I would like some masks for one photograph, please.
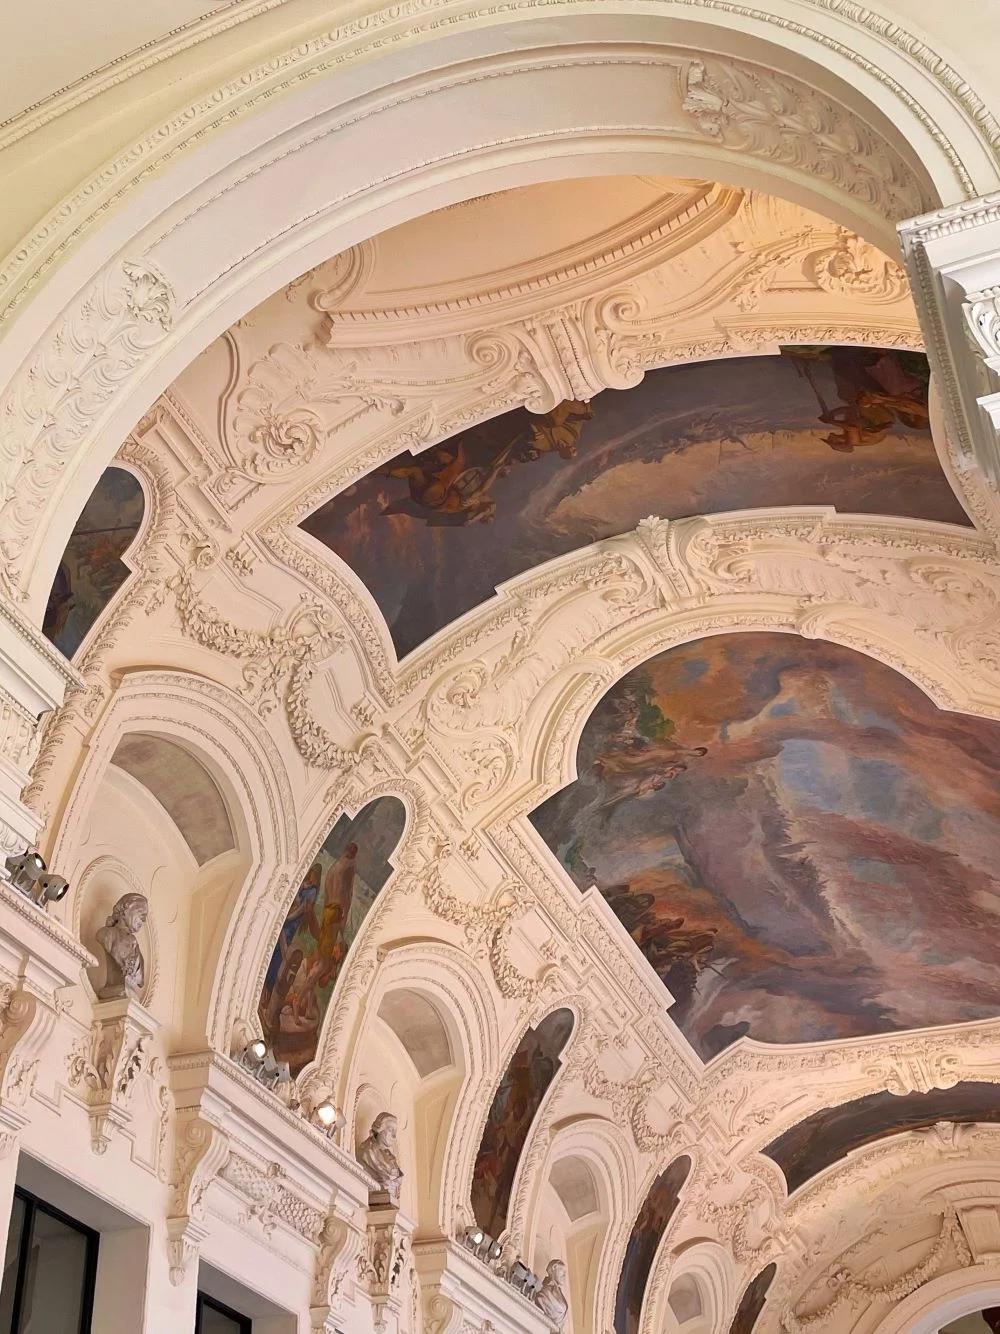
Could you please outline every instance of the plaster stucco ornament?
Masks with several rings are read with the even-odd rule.
[[[368,1135],[358,1148],[356,1156],[361,1165],[375,1178],[381,1191],[387,1195],[391,1203],[398,1204],[400,1187],[403,1175],[396,1156],[397,1117],[390,1113],[382,1112],[375,1117]]]
[[[145,962],[136,937],[148,917],[148,901],[144,895],[131,892],[123,895],[116,902],[104,926],[96,932],[96,939],[106,955],[106,981],[99,994],[104,999],[136,995],[142,990],[145,982]]]
[[[540,1287],[534,1295],[534,1302],[554,1327],[561,1331],[568,1312],[568,1301],[564,1292],[564,1286],[567,1281],[567,1272],[565,1263],[560,1259],[553,1259],[549,1263]]]

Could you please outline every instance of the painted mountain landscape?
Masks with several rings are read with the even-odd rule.
[[[745,633],[702,639],[668,651],[630,673],[605,696],[584,729],[577,758],[578,780],[537,809],[532,822],[581,889],[596,884],[674,996],[671,1015],[700,1055],[708,1060],[743,1034],[772,1044],[844,1038],[1000,1015],[1000,724],[940,710],[914,684],[870,658],[839,646],[783,634]]]
[[[567,401],[543,417],[519,410],[476,426],[417,455],[402,454],[324,504],[301,525],[350,565],[372,593],[388,625],[399,657],[490,596],[498,584],[551,558],[629,530],[650,513],[669,519],[772,505],[830,504],[843,513],[880,513],[965,524],[965,515],[940,468],[928,428],[928,366],[922,354],[880,349],[797,347],[778,355],[703,362],[653,371],[631,391],[605,391],[588,404]]]

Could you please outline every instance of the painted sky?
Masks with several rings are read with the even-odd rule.
[[[844,513],[879,513],[965,523],[965,516],[938,463],[927,426],[927,362],[920,354],[853,348],[799,349],[788,354],[697,363],[654,371],[629,392],[604,391],[590,404],[564,404],[543,418],[521,409],[480,425],[418,455],[401,455],[325,504],[301,525],[350,564],[376,598],[400,657],[491,595],[498,584],[557,555],[628,530],[651,513],[667,519],[769,505],[831,504]]]
[[[596,884],[673,993],[672,1017],[706,1060],[746,1032],[765,1043],[835,1039],[1000,1015],[1000,724],[938,710],[916,686],[880,663],[843,647],[788,635],[747,633],[704,639],[668,651],[626,676],[601,702],[585,728],[578,754],[578,780],[535,811],[534,824],[581,888]]]

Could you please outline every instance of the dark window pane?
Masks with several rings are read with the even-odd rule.
[[[35,1212],[29,1255],[19,1334],[80,1334],[87,1268],[87,1236],[38,1208]]]
[[[15,1195],[13,1202],[4,1263],[2,1285],[0,1289],[0,1334],[14,1334],[12,1326],[20,1247],[25,1220],[26,1206],[24,1200]]]
[[[243,1318],[235,1318],[213,1306],[203,1299],[200,1312],[199,1334],[241,1334],[250,1329],[250,1323]]]

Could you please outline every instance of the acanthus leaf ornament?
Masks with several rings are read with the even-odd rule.
[[[5,593],[15,601],[23,596],[24,563],[37,529],[37,517],[100,411],[110,403],[119,386],[169,334],[173,326],[175,300],[168,280],[147,262],[126,260],[117,268],[109,269],[97,280],[81,305],[37,352],[27,372],[15,382],[0,401],[0,421],[3,425],[0,453],[8,483],[0,497],[0,548],[6,565],[0,575]]]

